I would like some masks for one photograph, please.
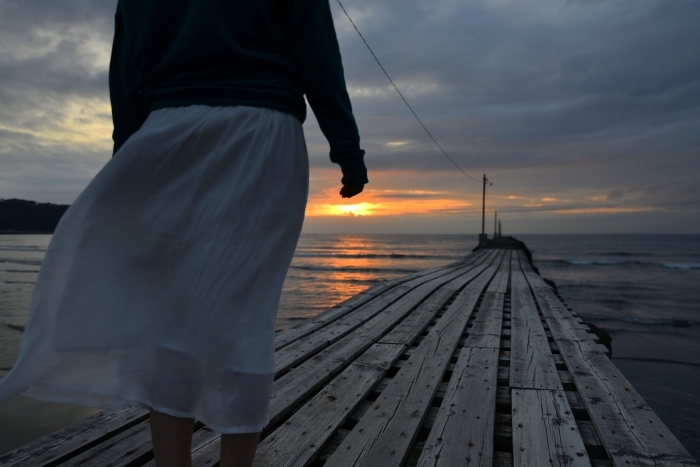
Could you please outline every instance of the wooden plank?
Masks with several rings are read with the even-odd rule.
[[[327,462],[326,466],[380,466],[401,465],[408,454],[411,445],[449,363],[457,344],[476,305],[478,298],[498,268],[494,264],[465,288],[411,355],[405,364],[381,394],[372,410],[367,412]]]
[[[487,254],[479,257],[474,264],[470,263],[445,271],[441,271],[403,284],[393,288],[386,293],[381,295],[349,314],[307,336],[296,341],[276,352],[276,374],[279,375],[285,372],[290,368],[298,365],[332,343],[347,335],[358,327],[372,318],[400,299],[407,300],[416,300],[416,297],[423,297],[458,273],[462,272],[473,266],[478,266],[485,259],[491,257]]]
[[[491,466],[494,444],[494,427],[498,362],[499,348],[472,348],[465,345],[460,354],[442,404],[418,462],[418,467],[449,467],[462,465],[477,466]]]
[[[466,345],[470,347],[495,348],[500,348],[504,302],[509,279],[510,259],[510,252],[507,251],[497,273],[489,285],[485,293],[477,314],[472,326],[468,331],[469,334]]]
[[[564,340],[578,342],[580,347],[585,351],[600,352],[607,354],[610,353],[608,349],[594,341],[594,335],[588,332],[581,322],[579,318],[573,316],[554,293],[552,289],[537,275],[533,272],[525,274],[526,278],[531,286],[538,304],[553,338],[557,342]]]
[[[396,286],[419,278],[428,276],[438,272],[459,267],[463,265],[473,263],[481,258],[485,253],[482,249],[459,261],[446,265],[422,271],[378,284],[320,313],[313,317],[303,321],[295,326],[277,333],[275,337],[275,349],[279,350],[297,340],[304,337],[333,322]]]
[[[8,453],[0,456],[0,465],[8,467],[36,467],[50,465],[56,465],[89,449],[101,443],[142,422],[148,418],[148,411],[141,408],[131,408],[123,410],[102,412],[36,440]]]
[[[505,251],[502,265],[497,274],[487,288],[487,292],[503,294],[506,294],[509,283],[509,277],[510,265],[512,254],[510,251]]]
[[[483,299],[478,313],[472,327],[468,331],[469,333],[466,345],[470,347],[491,348],[500,349],[503,307],[504,299],[503,294],[498,294],[491,292],[486,292]]]
[[[426,321],[423,315],[427,313],[433,318],[443,304],[441,302],[440,306],[435,305],[424,307],[422,306],[406,318],[389,333],[378,342],[389,343],[398,342],[411,344],[415,338],[416,323],[426,323],[420,325],[424,327],[430,320]],[[445,292],[451,291],[454,292],[465,286],[468,282],[473,280],[483,273],[484,270],[492,264],[497,264],[497,258],[496,253],[494,250],[489,257],[477,267],[473,269],[459,281],[453,281],[443,286]]]
[[[541,465],[568,467],[591,467],[590,461],[564,391],[550,390],[512,389],[512,431],[514,467],[527,467]]]
[[[562,389],[551,352],[548,340],[541,322],[528,283],[519,268],[511,270],[511,352],[510,383],[513,388],[548,389]]]
[[[561,319],[570,319],[579,320],[579,318],[573,316],[571,312],[567,309],[551,288],[540,276],[533,272],[524,272],[526,277],[535,294],[543,297],[544,301],[543,305],[540,305],[543,316],[548,317],[553,317]]]
[[[589,332],[589,328],[585,325],[579,316],[568,309],[549,284],[544,281],[539,275],[532,270],[524,253],[519,251],[518,256],[526,278],[531,287],[546,323],[556,340],[565,339],[585,343],[586,351],[602,352],[610,356],[610,350],[601,344],[595,342],[595,335]]]
[[[460,354],[442,404],[437,417],[418,463],[419,467],[462,465],[466,459],[468,465],[491,465],[493,454],[493,442],[498,364],[504,299],[508,284],[511,253],[507,251],[496,275],[489,285],[464,347]]]
[[[407,346],[398,344],[375,344],[364,356],[363,362],[352,364],[299,410],[277,430],[264,440],[259,447],[253,466],[303,467],[307,465],[336,431],[347,419],[352,412],[363,400],[385,373],[390,364],[389,360],[396,359]]]
[[[687,451],[608,358],[602,353],[582,351],[577,342],[561,341],[559,345],[562,357],[568,367],[575,385],[609,457],[616,466],[634,465],[639,466],[698,465]]]
[[[106,441],[101,443],[60,465],[64,467],[106,466],[117,467],[132,465],[141,465],[149,461],[153,456],[151,442],[150,423],[143,422]]]

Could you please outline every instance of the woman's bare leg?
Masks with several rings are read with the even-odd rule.
[[[221,442],[220,467],[248,467],[252,466],[258,443],[260,437],[260,433],[249,433],[245,434],[224,434],[221,438]]]
[[[191,467],[191,446],[195,420],[192,418],[181,418],[168,415],[151,409],[150,414],[150,420],[153,448],[157,467]]]

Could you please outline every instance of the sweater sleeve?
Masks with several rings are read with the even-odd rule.
[[[347,91],[339,47],[328,0],[285,0],[285,26],[293,62],[301,81],[302,89],[318,121],[320,127],[330,146],[330,160],[340,165],[343,172],[342,184],[347,185],[360,185],[368,182],[364,159],[365,152],[360,148],[360,137]]]
[[[149,111],[144,98],[137,90],[138,69],[131,55],[126,39],[121,3],[119,1],[115,17],[115,32],[109,72],[109,84],[114,128],[113,135],[114,146],[113,155],[117,152],[133,133],[139,130],[148,116]]]

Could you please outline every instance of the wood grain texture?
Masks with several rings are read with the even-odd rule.
[[[504,298],[503,294],[490,292],[486,292],[482,301],[479,312],[470,329],[466,345],[471,347],[492,348],[496,349],[500,348],[502,321]]]
[[[487,288],[487,292],[493,293],[506,294],[509,283],[510,266],[512,254],[509,250],[504,253],[504,257],[502,261],[502,266]]]
[[[0,456],[0,465],[8,467],[36,467],[59,463],[64,460],[79,454],[101,443],[142,422],[148,418],[148,411],[140,408],[132,408],[123,410],[102,412],[50,434],[10,452]]]
[[[152,451],[150,427],[149,423],[143,422],[123,432],[106,442],[101,443],[60,465],[62,467],[83,467],[88,466],[93,467],[125,467],[131,465],[141,465],[149,461],[153,456]]]
[[[427,313],[433,316],[440,310],[437,304],[426,304],[426,306],[422,305],[405,319],[390,332],[379,341],[385,343],[398,342],[402,343],[406,342],[406,333],[411,336],[415,335],[415,322],[424,322],[423,314]],[[485,269],[491,265],[496,256],[496,252],[489,255],[477,266],[473,268],[459,280],[455,280],[446,284],[440,289],[439,293],[446,293],[455,292],[476,278],[485,271]],[[412,343],[415,337],[413,337],[408,344]],[[431,296],[430,301],[435,297]]]
[[[512,269],[511,274],[511,362],[510,383],[513,388],[548,389],[562,389],[551,352],[548,341],[527,282],[520,269]]]
[[[510,260],[511,252],[505,252],[504,257],[495,276],[487,288],[475,319],[472,326],[468,331],[469,335],[466,345],[472,347],[495,348],[500,348],[504,302],[509,280]]]
[[[291,368],[297,366],[321,350],[345,336],[380,313],[384,312],[389,306],[399,302],[401,306],[414,306],[435,289],[465,272],[472,267],[472,263],[466,263],[454,268],[450,268],[401,284],[382,294],[350,313],[311,334],[296,341],[279,350],[275,354],[276,375],[280,375]],[[476,265],[480,264],[480,260],[476,259]],[[483,257],[489,257],[488,253]]]
[[[550,332],[556,342],[563,340],[578,342],[580,347],[587,351],[609,354],[609,350],[600,344],[593,341],[595,336],[587,331],[587,327],[583,324],[579,318],[572,315],[553,291],[540,277],[533,272],[525,274],[527,280],[533,290],[535,298],[541,310]]]
[[[261,443],[253,466],[258,467],[271,466],[302,467],[308,465],[324,444],[346,420],[354,409],[367,395],[386,371],[373,366],[353,364],[327,385],[279,428]],[[385,343],[376,346],[385,347]],[[394,347],[402,347],[394,343]]]
[[[461,260],[447,265],[418,272],[378,284],[308,319],[303,321],[291,328],[283,330],[275,335],[275,349],[278,350],[299,339],[304,337],[333,322],[395,286],[437,273],[451,268],[455,268],[478,261],[485,255],[486,251],[480,251]]]
[[[512,389],[512,430],[514,467],[546,466],[565,467],[590,467],[590,461],[564,391],[552,390]]]
[[[568,367],[577,390],[603,444],[610,458],[616,466],[627,466],[698,465],[681,444],[608,358],[603,353],[583,351],[577,342],[563,341],[559,344],[562,357]]]
[[[472,348],[467,346],[462,349],[444,398],[418,463],[418,467],[487,466],[491,466],[494,443],[494,427],[498,360],[499,350],[495,348]]]
[[[480,294],[498,268],[494,265],[489,267],[463,290],[411,355],[377,400],[373,409],[367,412],[328,461],[326,466],[400,466],[406,458],[413,440],[433,398]]]

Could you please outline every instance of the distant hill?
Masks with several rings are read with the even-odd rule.
[[[0,233],[53,233],[59,221],[70,205],[60,205],[49,203],[39,203],[32,201],[16,199],[0,200]]]

